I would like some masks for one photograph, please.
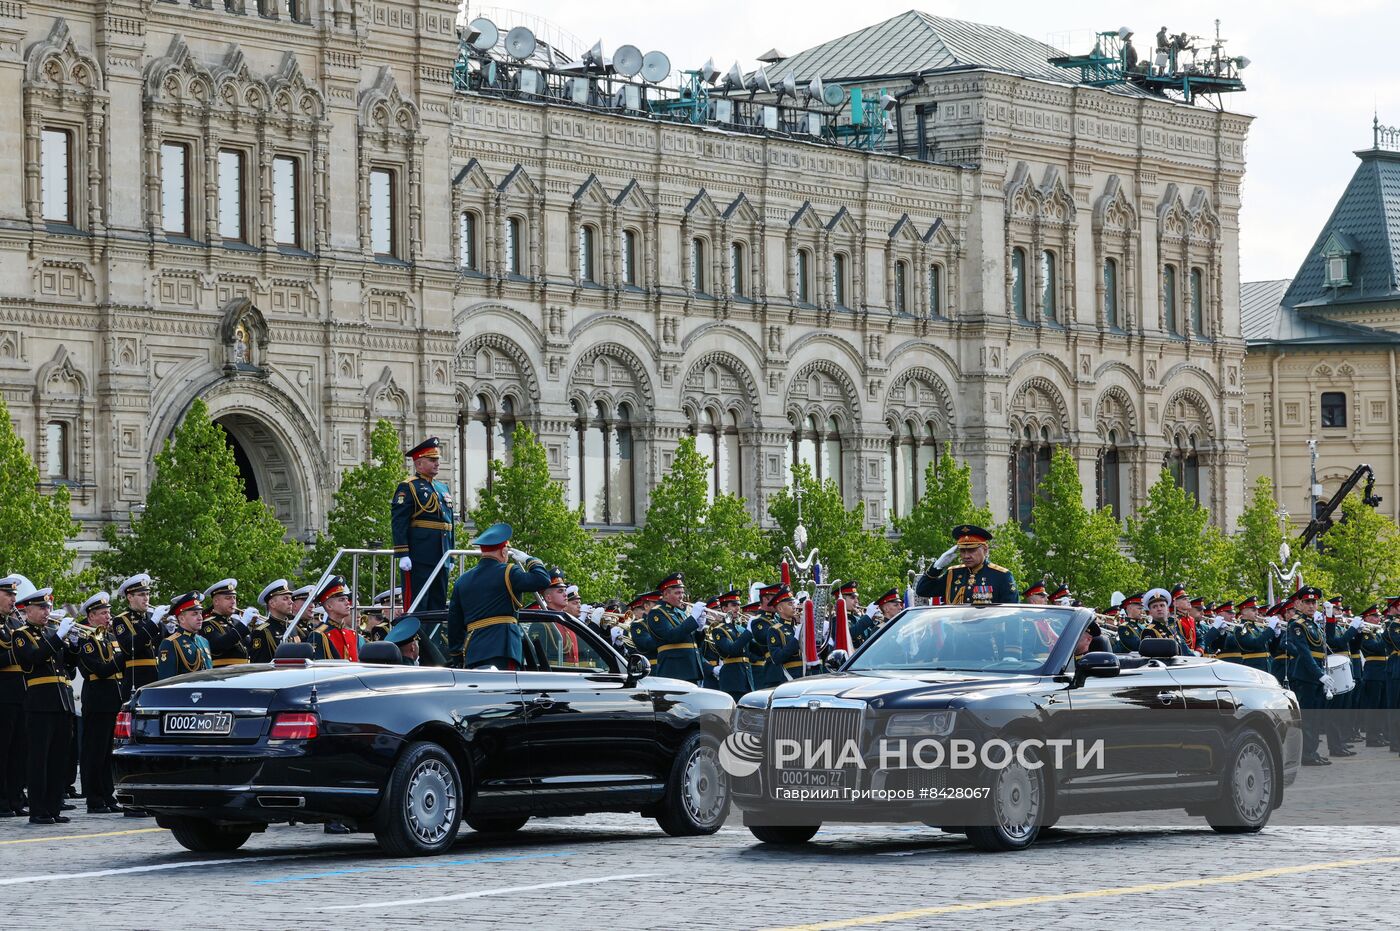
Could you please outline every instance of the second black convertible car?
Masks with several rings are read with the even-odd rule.
[[[716,753],[734,707],[728,695],[649,675],[645,658],[624,659],[589,625],[549,612],[523,612],[528,658],[522,671],[468,670],[281,658],[272,665],[233,666],[164,680],[141,689],[117,722],[116,795],[124,804],[149,811],[187,848],[199,851],[233,850],[270,823],[334,822],[374,833],[384,851],[394,855],[432,855],[451,848],[462,821],[479,831],[515,831],[533,815],[567,815],[605,811],[639,811],[674,836],[716,832],[729,812],[729,796]]]
[[[1031,845],[1041,829],[1070,814],[1179,810],[1204,817],[1216,831],[1235,833],[1261,829],[1296,776],[1301,757],[1301,718],[1296,698],[1265,672],[1209,658],[1178,656],[1174,640],[1143,639],[1138,654],[1115,655],[1102,635],[1090,636],[1095,617],[1088,609],[998,605],[918,608],[906,611],[880,630],[834,674],[800,679],[743,697],[735,713],[734,733],[720,751],[737,805],[755,836],[769,843],[802,843],[815,835],[823,821],[921,821],[966,836],[981,850],[1013,850]]]

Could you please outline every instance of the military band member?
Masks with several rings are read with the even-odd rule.
[[[1272,639],[1272,632],[1259,616],[1258,601],[1254,596],[1248,596],[1237,605],[1238,619],[1234,634],[1241,654],[1240,660],[1242,664],[1268,673],[1270,661],[1270,643]]]
[[[436,479],[440,465],[440,440],[436,437],[430,437],[405,454],[413,463],[414,476],[400,483],[391,499],[391,518],[394,550],[399,556],[404,596],[411,603],[428,587],[417,607],[421,611],[438,611],[447,608],[447,574],[441,571],[429,584],[428,579],[443,555],[454,547],[454,505],[448,485]]]
[[[715,629],[720,622],[714,616],[719,613],[719,595],[705,601],[705,612],[695,636],[696,643],[701,662],[702,680],[702,687],[716,690],[720,690],[718,675],[721,664],[721,658],[714,643]]]
[[[194,591],[183,594],[172,601],[168,616],[172,617],[176,625],[176,631],[162,641],[158,651],[157,670],[158,680],[213,668],[212,653],[209,643],[200,633],[203,623],[202,592]]]
[[[25,626],[13,635],[13,651],[25,675],[25,707],[28,742],[27,783],[32,824],[68,823],[69,819],[62,814],[65,788],[67,784],[76,709],[70,678],[77,659],[77,649],[66,640],[74,626],[74,620],[66,618],[58,623],[56,630],[49,630],[51,588],[34,589],[29,586],[17,595],[16,604],[23,611]]]
[[[712,639],[720,664],[717,674],[718,688],[737,700],[754,689],[753,671],[750,659],[749,650],[753,636],[741,611],[739,591],[730,591],[720,597],[721,609],[725,615],[725,620],[714,628]]]
[[[634,650],[646,657],[654,669],[657,663],[656,644],[646,624],[646,617],[653,605],[659,601],[659,592],[652,591],[640,595],[627,605],[633,617],[628,626],[628,634]]]
[[[1303,766],[1326,765],[1330,762],[1318,754],[1323,722],[1318,718],[1325,706],[1326,654],[1324,632],[1313,619],[1320,591],[1310,586],[1298,589],[1286,602],[1288,615],[1286,636],[1289,648],[1288,679],[1303,712]]]
[[[1393,752],[1400,753],[1400,595],[1388,600],[1382,638],[1387,648],[1386,677],[1386,732],[1389,743],[1389,749]]]
[[[696,602],[687,610],[685,605],[686,591],[682,574],[675,573],[662,580],[657,586],[662,601],[647,614],[646,625],[657,645],[658,660],[656,674],[663,677],[679,679],[699,685],[703,675],[695,634],[705,625],[704,603]]]
[[[115,591],[115,598],[126,600],[127,610],[115,615],[112,621],[112,630],[126,660],[120,685],[121,698],[124,702],[137,689],[156,680],[156,653],[159,644],[167,635],[162,622],[163,616],[158,618],[149,607],[152,581],[148,574],[140,573],[124,580]]]
[[[1379,606],[1372,604],[1364,610],[1361,617],[1362,626],[1358,645],[1363,667],[1358,689],[1360,693],[1358,705],[1367,748],[1387,746],[1386,723],[1386,668],[1390,650],[1384,637],[1383,620]]]
[[[27,744],[24,707],[25,699],[24,674],[13,648],[14,638],[23,622],[15,607],[16,594],[21,585],[33,587],[25,577],[16,574],[0,579],[0,818],[28,815],[24,791],[27,762]]]
[[[954,545],[942,554],[917,582],[915,594],[921,597],[939,597],[942,604],[969,604],[980,605],[1017,602],[1016,582],[1009,570],[991,563],[987,559],[992,536],[990,532],[977,526],[964,524],[953,528]],[[951,566],[955,558],[961,561],[958,566]]]
[[[1348,621],[1339,604],[1340,598],[1335,598],[1324,605],[1324,634],[1329,653],[1346,656],[1351,667],[1353,688],[1346,692],[1334,695],[1326,701],[1329,747],[1329,756],[1352,756],[1356,754],[1346,744],[1346,739],[1352,732],[1354,721],[1354,710],[1360,681],[1359,658],[1360,620]],[[1354,654],[1358,657],[1355,663],[1351,661]]]
[[[752,635],[749,654],[756,687],[760,687],[767,661],[767,631],[774,619],[773,598],[783,586],[775,584],[757,586],[757,597],[755,602],[745,606],[743,610],[750,615],[749,628]]]
[[[474,567],[458,577],[453,588],[448,615],[448,651],[450,665],[472,667],[494,666],[500,669],[518,669],[523,661],[523,633],[518,623],[518,614],[524,595],[540,591],[550,584],[551,577],[543,562],[509,546],[513,530],[509,524],[497,523],[488,528],[471,543],[481,549],[482,557]]]
[[[236,579],[223,579],[209,587],[203,594],[204,599],[210,602],[211,606],[200,633],[210,645],[214,668],[248,663],[251,638],[248,621],[237,612]]]
[[[107,814],[121,811],[115,800],[111,763],[114,725],[122,704],[121,687],[125,657],[111,626],[110,596],[103,590],[88,598],[80,609],[86,617],[86,624],[95,631],[79,644],[77,664],[84,680],[81,698],[82,719],[80,759],[83,789],[89,814]]]
[[[314,628],[309,641],[312,647],[313,658],[323,660],[336,659],[358,661],[361,638],[352,625],[353,607],[353,595],[344,578],[334,574],[325,583],[315,597],[315,603],[325,611],[326,620]]]
[[[768,656],[764,669],[763,687],[771,687],[802,676],[804,671],[799,633],[797,625],[797,605],[793,595],[786,587],[781,587],[771,600],[774,616],[766,631]]]
[[[267,611],[265,623],[251,633],[250,660],[254,663],[271,663],[275,657],[277,648],[282,642],[294,612],[292,591],[286,579],[278,579],[268,584],[259,594],[258,601]],[[288,642],[297,642],[295,636]]]

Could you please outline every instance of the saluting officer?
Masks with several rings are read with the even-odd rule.
[[[688,611],[684,604],[686,593],[683,575],[677,572],[660,581],[657,586],[661,600],[647,615],[646,625],[657,645],[658,664],[655,673],[659,676],[683,680],[699,685],[702,681],[703,672],[695,635],[705,624],[704,602],[695,602]]]
[[[13,641],[14,652],[25,675],[26,688],[25,705],[29,752],[27,778],[31,813],[29,821],[34,824],[68,823],[69,819],[62,814],[69,769],[76,710],[73,692],[69,680],[77,659],[77,651],[66,639],[74,626],[73,619],[63,618],[55,631],[48,630],[51,588],[33,589],[19,591],[16,602],[23,612],[26,626],[14,634]]]
[[[79,645],[78,666],[84,677],[82,696],[81,761],[82,784],[89,814],[108,814],[122,811],[115,799],[111,764],[114,725],[122,704],[121,687],[125,656],[111,628],[110,598],[107,592],[101,591],[88,598],[81,607],[87,623],[95,631]]]
[[[210,645],[200,631],[203,623],[202,592],[190,591],[172,600],[168,615],[174,618],[177,630],[162,641],[158,650],[157,665],[157,677],[162,680],[175,676],[214,668]]]
[[[402,575],[403,596],[411,605],[427,585],[428,590],[417,607],[423,611],[443,610],[447,605],[447,573],[441,571],[428,585],[429,576],[443,555],[454,547],[454,504],[447,484],[436,480],[440,465],[440,440],[436,437],[430,437],[405,454],[413,463],[414,477],[400,483],[392,496],[391,517],[394,551],[400,555],[399,564]]]
[[[23,622],[15,608],[16,594],[21,585],[32,588],[32,584],[24,576],[16,574],[0,579],[0,818],[26,815],[24,788],[27,759],[27,742],[24,711],[25,697],[24,674],[13,648],[14,637]]]
[[[351,624],[353,612],[353,594],[344,578],[338,575],[332,575],[315,596],[315,603],[325,611],[326,620],[314,628],[309,639],[315,659],[338,659],[358,661],[361,638]]]
[[[942,554],[918,580],[915,593],[920,597],[940,597],[942,604],[967,604],[980,605],[1017,602],[1016,582],[1009,570],[988,562],[989,545],[993,534],[979,526],[963,524],[953,528],[954,545]],[[960,559],[960,565],[950,568],[955,558]]]
[[[140,573],[124,580],[116,589],[115,598],[126,600],[128,608],[113,618],[113,631],[126,659],[121,682],[121,697],[123,701],[129,699],[135,690],[156,680],[156,657],[159,644],[168,635],[163,625],[164,609],[158,614],[150,609],[152,579],[147,573]]]
[[[237,580],[230,578],[219,581],[204,591],[203,598],[211,603],[210,613],[205,618],[201,633],[210,646],[214,668],[248,663],[251,634],[248,627],[249,618],[237,612]]]
[[[271,663],[293,616],[293,593],[286,579],[278,579],[268,584],[259,594],[257,601],[267,609],[266,624],[251,633],[250,660],[254,663]],[[290,642],[297,642],[295,635]]]
[[[1319,716],[1325,706],[1325,644],[1323,631],[1319,629],[1313,617],[1320,591],[1309,586],[1298,589],[1286,602],[1289,618],[1286,636],[1289,648],[1288,681],[1298,700],[1303,715],[1303,766],[1329,765],[1330,761],[1320,755],[1318,749],[1322,726]]]
[[[468,668],[494,666],[500,669],[519,669],[523,661],[523,633],[517,621],[524,594],[539,592],[551,583],[551,575],[542,561],[509,546],[513,528],[504,522],[490,526],[471,543],[481,549],[482,557],[474,567],[458,577],[454,585],[448,613],[448,651],[451,665]]]

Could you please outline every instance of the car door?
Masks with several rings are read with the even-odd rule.
[[[1219,780],[1226,749],[1225,744],[1236,706],[1232,695],[1209,668],[1219,660],[1197,659],[1169,669],[1170,676],[1182,687],[1184,715],[1181,754],[1177,763],[1181,779],[1177,786],[1182,789],[1213,787]]]
[[[532,779],[528,769],[527,712],[515,671],[479,669],[462,670],[452,670],[455,682],[448,714],[456,726],[461,729],[475,750],[473,768],[476,798],[472,809],[478,813],[529,810],[532,799],[530,792]]]
[[[526,714],[526,768],[538,794],[582,800],[585,795],[594,802],[652,790],[664,776],[652,695],[626,675],[616,654],[585,626],[560,616],[538,613],[522,618],[522,627],[543,661],[516,673]]]
[[[1069,692],[1073,735],[1091,759],[1097,743],[1102,742],[1101,766],[1097,762],[1082,768],[1072,768],[1063,784],[1067,793],[1084,797],[1107,796],[1125,789],[1170,785],[1177,777],[1177,754],[1181,743],[1182,691],[1161,665],[1122,669],[1117,676],[1088,678]]]

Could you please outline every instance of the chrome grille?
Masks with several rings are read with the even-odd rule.
[[[814,709],[803,707],[774,707],[771,712],[769,728],[769,749],[775,748],[777,740],[794,740],[804,747],[816,747],[829,742],[834,756],[839,755],[847,741],[860,742],[862,713],[860,709],[819,707]]]

